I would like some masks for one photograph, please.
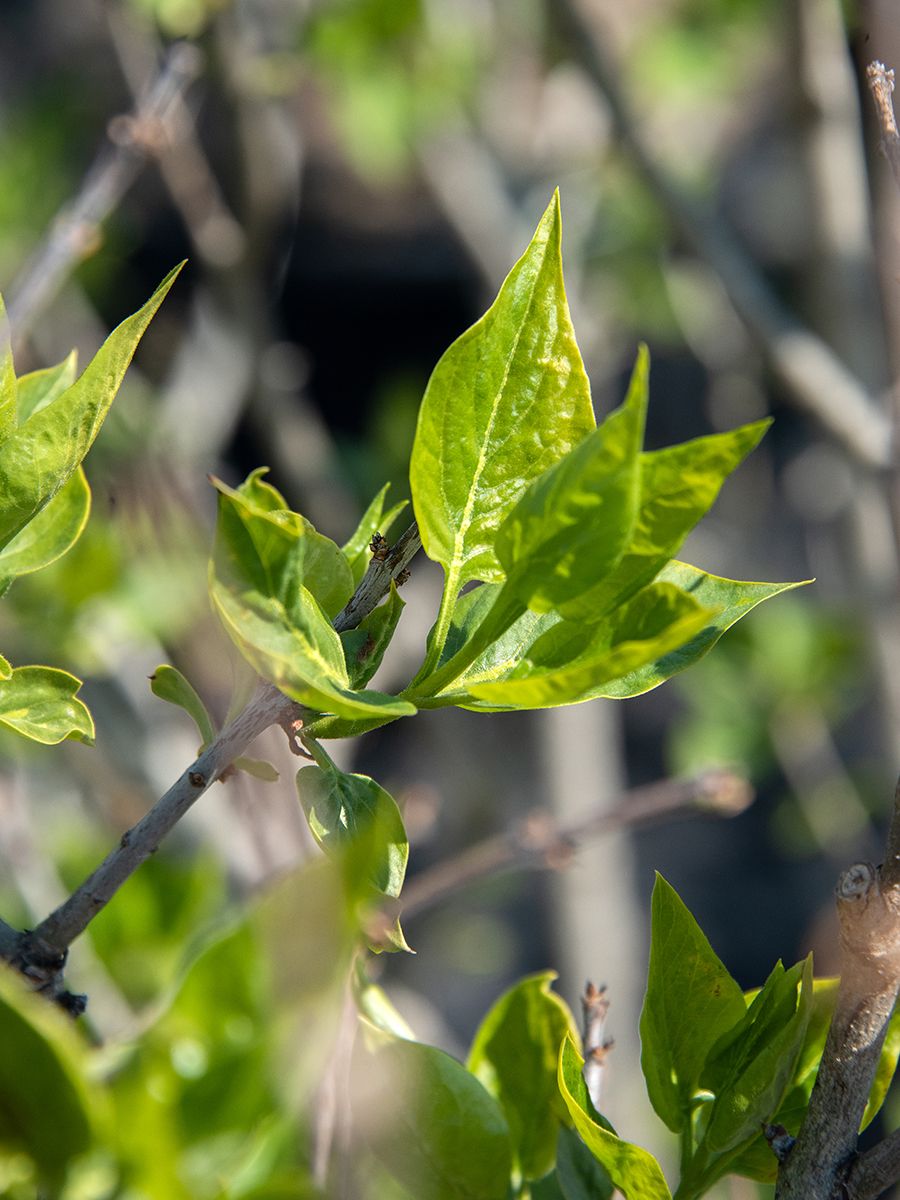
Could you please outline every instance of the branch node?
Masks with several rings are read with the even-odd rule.
[[[785,1162],[795,1143],[796,1138],[790,1134],[782,1124],[765,1124],[763,1128],[763,1134],[779,1163]]]

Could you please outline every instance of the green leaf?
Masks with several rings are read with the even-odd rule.
[[[374,610],[354,629],[343,632],[339,635],[344,649],[344,654],[352,687],[357,688],[365,685],[375,673],[380,665],[387,647],[392,639],[405,604],[392,580],[388,599]]]
[[[218,480],[212,480],[219,492],[215,553],[216,572],[223,581],[236,588],[250,586],[262,595],[272,597],[289,609],[297,587],[306,586],[330,618],[337,614],[352,594],[353,581],[349,565],[337,545],[319,532],[302,516],[291,511],[275,488],[261,480],[266,468],[253,471],[239,489],[232,489]]]
[[[278,770],[270,762],[245,756],[239,756],[233,760],[232,767],[265,782],[277,782],[280,777]]]
[[[250,590],[235,595],[214,576],[209,587],[213,604],[229,636],[255,670],[298,703],[351,720],[369,717],[388,719],[412,714],[417,710],[411,703],[370,690],[351,690],[340,639],[312,595],[301,585],[297,590],[289,613],[279,601]]]
[[[575,339],[564,291],[560,248],[561,226],[558,196],[553,197],[525,254],[512,269],[488,313],[451,345],[436,365],[422,401],[410,464],[410,482],[414,508],[426,553],[445,568],[445,590],[434,653],[437,659],[451,609],[462,586],[471,579],[500,583],[505,575],[493,548],[498,527],[531,481],[575,446],[594,428],[589,385]]]
[[[450,686],[450,695],[459,687],[469,696],[494,708],[536,708],[578,703],[597,697],[607,681],[617,679],[645,663],[654,662],[670,650],[686,643],[713,618],[713,611],[699,606],[693,598],[668,583],[649,585],[605,620],[594,624],[561,620],[543,631],[505,678],[494,681],[474,674],[472,668]],[[490,670],[496,671],[498,664],[493,662]]]
[[[361,1065],[362,1076],[369,1084],[365,1113],[364,1131],[374,1154],[417,1200],[507,1200],[511,1165],[508,1129],[499,1105],[462,1065],[440,1049],[400,1039],[392,1039]]]
[[[595,430],[531,483],[498,528],[493,550],[506,575],[508,592],[533,611],[548,612],[578,598],[608,575],[620,559],[631,538],[640,487],[640,456],[647,406],[647,351],[641,348],[625,402]]]
[[[17,382],[12,359],[9,322],[4,302],[0,296],[0,441],[2,441],[15,426],[17,417]]]
[[[500,1103],[509,1125],[514,1161],[525,1180],[538,1179],[552,1169],[555,1161],[558,1128],[561,1122],[568,1123],[567,1112],[560,1099],[556,1076],[559,1044],[567,1034],[577,1038],[577,1030],[571,1014],[563,1001],[549,989],[556,973],[544,972],[522,980],[507,992],[492,1006],[476,1033],[467,1062],[468,1067]]]
[[[640,462],[640,495],[632,537],[621,560],[613,571],[595,586],[560,608],[564,617],[594,620],[612,610],[656,577],[678,550],[694,525],[712,506],[725,479],[757,445],[771,422],[764,420],[727,432],[700,438],[675,446],[642,454]]]
[[[77,367],[77,353],[73,350],[63,361],[55,366],[30,372],[18,378],[17,413],[17,424],[22,424],[37,411],[51,403],[75,382]]]
[[[0,579],[10,579],[39,570],[57,560],[71,548],[84,530],[90,512],[91,493],[82,468],[78,467],[52,499],[0,551]]]
[[[12,673],[12,668],[10,663],[4,656],[0,655],[0,681],[9,679]]]
[[[407,501],[400,501],[385,512],[384,504],[390,485],[385,484],[369,505],[354,533],[341,549],[351,569],[354,587],[358,586],[365,573],[370,560],[370,546],[373,536],[377,533],[386,536],[400,512],[407,507]]]
[[[409,846],[400,811],[389,793],[368,776],[341,772],[317,745],[310,743],[318,764],[303,768],[297,774],[297,792],[314,838],[327,854],[340,856],[350,847],[362,845],[368,883],[383,895],[397,898],[400,894],[408,859]]]
[[[4,1048],[0,1058],[0,1143],[7,1152],[19,1150],[31,1157],[55,1194],[70,1161],[91,1148],[96,1122],[105,1117],[103,1097],[89,1081],[87,1054],[71,1022],[45,999],[34,994],[6,964],[0,964],[0,1042]]]
[[[571,1038],[567,1036],[560,1049],[558,1076],[559,1088],[577,1130],[584,1142],[607,1173],[614,1187],[618,1189],[626,1200],[671,1200],[671,1195],[658,1162],[651,1154],[640,1147],[621,1139],[601,1121],[593,1110],[582,1074],[584,1063]]]
[[[656,687],[702,658],[715,644],[726,630],[764,600],[797,587],[808,581],[777,584],[742,582],[716,577],[686,563],[673,560],[657,575],[657,582],[670,582],[690,595],[705,608],[717,611],[717,615],[690,641],[654,662],[598,687],[597,696],[620,699],[644,693]]]
[[[701,1074],[700,1083],[716,1095],[701,1145],[706,1157],[731,1155],[736,1150],[756,1137],[762,1125],[774,1117],[792,1080],[803,1046],[812,1006],[812,970],[811,957],[787,971],[779,963],[737,1026],[725,1033],[713,1050]]]
[[[717,1039],[744,1017],[746,1006],[741,989],[712,950],[703,932],[673,889],[658,873],[652,899],[651,942],[648,982],[640,1022],[642,1049],[641,1062],[651,1103],[661,1119],[674,1133],[683,1130],[690,1121],[691,1103],[705,1059]]]
[[[182,673],[170,665],[164,664],[158,666],[150,677],[151,690],[158,698],[184,709],[193,720],[197,727],[201,738],[201,751],[211,744],[216,734],[215,726],[203,702],[196,691]]]
[[[563,1200],[612,1200],[614,1186],[607,1172],[574,1130],[564,1126],[559,1129],[558,1137],[555,1174]]]
[[[41,666],[28,666],[13,669],[9,677],[0,681],[0,723],[30,739],[48,745],[70,739],[92,744],[94,737],[94,725],[88,709],[76,696],[82,682],[64,670]]]
[[[0,435],[0,548],[6,545],[53,498],[79,465],[92,444],[115,396],[140,339],[179,271],[179,266],[167,275],[148,302],[112,332],[78,380],[44,407],[34,412],[16,429]]]

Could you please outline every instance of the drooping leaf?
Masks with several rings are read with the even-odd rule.
[[[641,1063],[650,1100],[657,1114],[674,1133],[683,1130],[690,1119],[691,1101],[707,1055],[717,1039],[744,1017],[746,1007],[742,991],[719,960],[699,926],[671,886],[658,874],[652,897],[651,943],[648,982],[640,1021]]]
[[[52,367],[32,371],[20,377],[17,382],[17,424],[21,424],[41,408],[45,407],[52,402],[75,382],[77,370],[77,353],[73,350],[63,361]]]
[[[95,1126],[105,1119],[103,1095],[90,1083],[86,1049],[69,1020],[41,996],[35,995],[6,964],[0,964],[0,1081],[0,1143],[7,1152],[21,1151],[34,1161],[43,1179],[55,1195],[69,1163],[92,1146]]]
[[[376,608],[355,628],[340,633],[350,681],[353,688],[363,687],[372,677],[380,665],[386,650],[393,636],[405,605],[392,580],[388,599]]]
[[[505,575],[493,549],[497,528],[531,481],[575,446],[594,428],[589,386],[571,324],[563,284],[560,245],[561,224],[558,197],[554,195],[525,254],[512,269],[489,312],[447,349],[435,368],[422,401],[410,464],[410,482],[414,508],[426,553],[445,568],[445,591],[434,652],[437,657],[450,611],[463,584],[474,579],[500,583]]]
[[[509,990],[494,1004],[478,1028],[467,1061],[468,1067],[500,1103],[509,1125],[514,1160],[524,1179],[538,1179],[554,1167],[559,1123],[568,1123],[567,1111],[560,1098],[556,1077],[559,1045],[566,1035],[578,1036],[572,1016],[565,1003],[549,989],[556,973],[546,972],[524,979]]]
[[[493,708],[536,708],[578,703],[597,697],[606,681],[622,677],[642,664],[656,661],[669,650],[685,644],[713,618],[713,613],[674,586],[665,583],[649,585],[605,620],[591,625],[582,622],[562,621],[551,625],[532,644],[504,679],[480,679],[467,672],[449,688],[450,696],[457,687],[463,688],[463,702],[471,698]]]
[[[246,756],[240,756],[234,759],[232,766],[236,769],[264,782],[277,782],[280,776],[278,771],[271,762]]]
[[[340,639],[312,595],[302,586],[298,588],[289,613],[279,601],[248,589],[236,594],[213,577],[210,586],[211,598],[226,630],[240,651],[257,672],[299,703],[352,720],[369,718],[390,719],[413,714],[416,710],[411,703],[370,690],[351,690]]]
[[[385,484],[369,505],[352,536],[342,547],[342,551],[350,567],[353,578],[354,587],[358,585],[366,571],[370,558],[370,545],[375,532],[386,536],[400,512],[407,507],[407,501],[400,501],[385,512],[384,505],[390,484]]]
[[[678,551],[688,533],[713,504],[725,479],[758,444],[771,422],[764,420],[723,433],[700,438],[661,450],[642,453],[640,464],[640,494],[632,537],[621,560],[613,571],[592,588],[560,607],[561,614],[572,619],[595,620],[622,603],[657,576]]]
[[[215,726],[203,702],[196,691],[182,673],[170,665],[164,664],[158,666],[150,677],[151,691],[159,698],[184,709],[193,720],[197,727],[201,738],[201,749],[205,749],[215,739]]]
[[[579,1135],[603,1167],[613,1184],[622,1194],[625,1200],[671,1200],[671,1195],[658,1162],[649,1152],[618,1137],[608,1125],[604,1125],[593,1110],[582,1074],[584,1063],[571,1038],[567,1036],[560,1049],[558,1073],[559,1088]]]
[[[0,723],[31,740],[48,745],[70,739],[92,744],[94,737],[94,725],[88,709],[76,696],[82,682],[64,670],[41,666],[27,666],[13,669],[7,679],[0,679]]]
[[[363,852],[369,882],[378,892],[391,897],[399,896],[405,874],[409,849],[403,821],[396,803],[389,793],[369,777],[340,771],[316,746],[318,763],[301,769],[297,775],[298,794],[312,833],[318,844],[329,854],[341,854],[354,844],[364,843]]]
[[[4,546],[53,498],[79,465],[93,442],[120,385],[140,338],[178,274],[180,266],[168,274],[146,304],[111,333],[78,380],[44,407],[34,412],[21,425],[0,436],[0,546]]]
[[[493,550],[506,575],[506,588],[523,604],[535,612],[552,611],[584,594],[609,574],[631,540],[640,486],[640,459],[647,405],[647,352],[641,348],[625,402],[596,429],[531,483],[498,528]]]
[[[357,1109],[356,1118],[376,1156],[416,1200],[507,1200],[511,1164],[509,1134],[500,1106],[464,1066],[440,1049],[404,1040],[385,1038],[386,1044],[360,1064],[360,1076],[370,1083],[364,1109]],[[359,1097],[361,1088],[352,1089],[353,1100]]]
[[[598,696],[620,699],[640,694],[652,689],[693,664],[709,652],[724,632],[761,602],[781,593],[803,585],[799,582],[777,584],[742,582],[716,577],[686,563],[673,560],[657,575],[657,581],[672,583],[707,608],[718,612],[700,632],[684,645],[663,655],[660,659],[600,686],[597,691]]]
[[[90,512],[91,494],[83,469],[79,466],[52,499],[0,551],[0,579],[10,579],[39,570],[57,560],[71,548],[84,530]]]

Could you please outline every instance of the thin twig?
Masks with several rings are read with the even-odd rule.
[[[704,812],[728,816],[742,812],[752,802],[752,793],[746,781],[728,771],[714,770],[683,780],[666,780],[625,793],[617,809],[589,815],[566,825],[559,825],[544,811],[534,812],[510,831],[485,839],[451,859],[445,860],[413,877],[405,886],[399,906],[405,919],[424,911],[475,882],[511,869],[556,869],[569,862],[578,845],[587,839],[617,831]]]
[[[212,783],[223,776],[234,759],[243,753],[254,739],[267,728],[277,724],[288,730],[302,720],[304,709],[271,685],[262,682],[252,700],[134,827],[124,834],[119,844],[73,894],[30,933],[18,935],[13,952],[3,955],[33,969],[29,973],[37,980],[42,970],[48,972],[43,982],[57,989],[62,964],[60,957],[135,870],[157,849],[160,843]],[[334,623],[338,631],[352,628],[372,611],[421,546],[415,523],[381,559],[374,558],[353,597]],[[0,955],[5,944],[0,928]]]
[[[626,102],[594,28],[581,13],[578,0],[557,0],[553,10],[565,27],[573,53],[606,100],[618,137],[678,232],[697,254],[717,272],[736,310],[795,404],[810,414],[861,463],[870,469],[886,469],[892,462],[890,421],[856,378],[825,343],[797,320],[775,295],[730,230],[709,212],[692,203],[653,154]]]
[[[895,1130],[877,1145],[858,1157],[851,1167],[845,1184],[847,1200],[875,1200],[900,1179],[900,1130]]]
[[[99,228],[135,181],[148,158],[168,138],[168,123],[180,106],[184,92],[199,72],[201,59],[198,50],[185,43],[178,43],[170,49],[156,78],[141,101],[130,115],[115,117],[109,126],[110,143],[100,153],[88,171],[78,196],[58,213],[46,238],[28,260],[11,288],[8,304],[10,324],[20,339],[52,299],[75,264],[92,253],[100,245]]]
[[[610,1003],[605,985],[598,987],[588,980],[582,998],[584,1066],[583,1075],[592,1103],[597,1110],[601,1111],[602,1086],[607,1058],[614,1042],[605,1036],[605,1025]]]

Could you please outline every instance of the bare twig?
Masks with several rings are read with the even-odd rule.
[[[584,1066],[583,1075],[591,1100],[597,1110],[601,1109],[602,1086],[607,1056],[613,1045],[612,1039],[605,1037],[605,1025],[610,1003],[605,984],[598,988],[588,980],[582,998]]]
[[[859,1127],[873,1081],[888,1024],[900,987],[900,788],[898,784],[885,864],[880,870],[867,863],[856,863],[841,875],[837,888],[837,905],[841,928],[842,973],[834,1014],[804,1123],[779,1173],[776,1200],[833,1200],[842,1195],[854,1163]],[[879,1158],[868,1160],[881,1174],[892,1160],[888,1150]],[[873,1166],[869,1179],[877,1172]]]
[[[777,298],[730,230],[710,213],[693,204],[664,169],[640,133],[597,36],[597,31],[581,13],[578,0],[559,0],[553,8],[567,30],[572,51],[607,102],[620,141],[672,223],[694,252],[709,264],[722,280],[732,304],[795,404],[810,414],[860,462],[870,469],[885,469],[892,463],[890,421],[851,372],[822,340],[804,326]]]
[[[0,927],[0,953],[25,969],[36,982],[56,994],[61,984],[61,972],[66,950],[121,886],[150,855],[207,788],[226,773],[229,766],[263,730],[275,724],[288,730],[302,723],[303,708],[268,683],[261,683],[253,699],[134,827],[123,835],[120,843],[70,897],[32,931],[16,936],[8,954],[4,952],[6,940]],[[371,612],[409,562],[421,544],[414,524],[382,558],[373,561],[353,597],[334,623],[339,631],[352,628]]]
[[[25,265],[11,290],[8,306],[11,327],[20,339],[53,297],[74,265],[87,256],[98,246],[100,227],[136,179],[147,159],[168,136],[168,122],[181,103],[184,92],[199,72],[200,56],[195,47],[179,42],[169,50],[159,73],[142,100],[130,115],[116,117],[109,125],[110,144],[103,149],[88,171],[78,196],[58,213],[48,235]]]
[[[898,186],[900,188],[900,137],[895,116],[892,96],[895,83],[895,73],[893,69],[888,69],[884,63],[876,60],[869,64],[866,70],[867,81],[872,94],[881,130],[881,146],[890,165]]]
[[[583,840],[620,830],[707,812],[725,816],[737,815],[751,803],[753,794],[745,780],[727,771],[713,770],[682,780],[667,780],[630,791],[623,796],[621,805],[612,812],[594,813],[562,827],[545,811],[535,811],[510,831],[487,839],[413,877],[404,888],[400,906],[404,919],[417,914],[477,881],[510,869],[558,868],[569,862],[577,847]]]

